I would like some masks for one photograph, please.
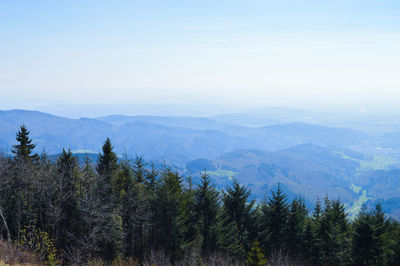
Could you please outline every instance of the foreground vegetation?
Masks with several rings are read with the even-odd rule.
[[[13,158],[0,157],[0,234],[3,240],[0,244],[0,260],[9,263],[26,263],[30,257],[33,264],[38,262],[50,265],[67,264],[116,265],[252,265],[278,264],[283,265],[400,265],[400,227],[398,222],[386,218],[379,204],[372,210],[363,209],[353,222],[348,219],[343,204],[338,200],[325,199],[316,203],[313,211],[307,210],[301,197],[289,203],[279,186],[267,200],[258,204],[250,200],[250,190],[233,179],[231,186],[222,191],[217,191],[204,172],[200,184],[194,185],[189,177],[184,177],[167,167],[157,169],[145,163],[142,158],[118,160],[110,140],[106,140],[97,161],[80,164],[70,151],[64,150],[54,163],[44,155],[33,154],[34,145],[29,138],[29,132],[23,125],[17,135],[18,144],[13,147]]]

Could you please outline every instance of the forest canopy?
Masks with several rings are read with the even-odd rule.
[[[42,262],[49,265],[66,264],[80,265],[95,261],[106,263],[126,261],[134,265],[260,265],[273,264],[278,260],[293,265],[400,265],[400,227],[399,222],[386,217],[379,203],[372,209],[363,208],[356,218],[351,219],[347,216],[344,205],[337,199],[325,198],[316,202],[313,210],[307,209],[303,200],[300,196],[290,202],[279,185],[265,201],[257,202],[251,199],[251,190],[234,179],[231,185],[221,190],[215,187],[205,171],[198,184],[194,184],[190,176],[186,176],[166,166],[159,169],[139,156],[133,159],[125,158],[119,159],[109,138],[104,143],[96,161],[92,161],[88,158],[82,163],[68,150],[63,149],[56,160],[50,160],[45,153],[39,155],[34,153],[35,145],[29,137],[30,131],[22,125],[16,135],[17,144],[13,146],[11,157],[0,156],[0,231],[3,242],[11,242],[19,249],[35,253]]]

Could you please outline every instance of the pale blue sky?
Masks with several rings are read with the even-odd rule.
[[[378,106],[396,106],[400,99],[400,1],[378,0],[285,1],[251,0],[244,1],[230,0],[173,1],[169,0],[151,1],[31,0],[0,0],[0,109],[17,108],[35,108],[52,103],[102,104],[107,103],[222,103],[230,105],[278,105],[292,107],[339,107],[346,105],[369,109]]]

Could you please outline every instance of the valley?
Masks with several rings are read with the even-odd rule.
[[[92,118],[71,119],[33,111],[18,110],[0,111],[0,148],[6,155],[15,141],[15,130],[24,123],[30,130],[38,153],[44,152],[54,157],[63,148],[71,149],[83,161],[87,155],[92,161],[96,161],[98,150],[105,138],[110,137],[120,158],[140,156],[160,167],[166,164],[198,181],[202,173],[206,171],[220,190],[230,184],[234,179],[250,188],[257,201],[264,199],[280,183],[291,200],[297,197],[303,197],[308,208],[312,208],[316,199],[325,197],[338,198],[345,203],[350,217],[356,215],[364,204],[381,201],[386,202],[383,206],[387,212],[397,218],[400,208],[392,204],[398,197],[400,189],[400,177],[398,173],[400,164],[400,152],[395,141],[390,146],[385,137],[395,138],[398,126],[394,121],[392,129],[386,123],[384,132],[375,133],[382,130],[378,125],[375,131],[365,130],[358,126],[353,128],[337,127],[331,117],[309,112],[289,109],[285,111],[273,109],[271,113],[251,114],[230,114],[208,117],[158,116],[136,115],[137,116],[115,115]],[[318,121],[326,121],[319,124],[311,124]],[[374,123],[368,122],[368,128]]]

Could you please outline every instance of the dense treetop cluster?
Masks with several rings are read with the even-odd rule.
[[[33,249],[38,246],[47,246],[47,250],[40,250],[43,261],[49,264],[61,263],[82,265],[94,260],[98,260],[107,263],[126,260],[140,264],[175,265],[264,265],[279,260],[292,265],[400,265],[400,227],[399,222],[386,218],[379,204],[372,210],[363,209],[353,221],[347,217],[344,205],[338,200],[323,199],[316,202],[314,210],[307,210],[301,197],[289,202],[279,186],[265,202],[250,201],[250,190],[234,180],[231,186],[218,192],[205,172],[199,184],[194,185],[189,177],[185,177],[167,167],[158,170],[140,157],[130,160],[126,158],[119,160],[113,149],[110,139],[106,140],[96,163],[87,160],[81,165],[70,151],[64,150],[55,162],[49,160],[44,153],[40,156],[33,153],[35,146],[29,137],[29,132],[23,125],[17,134],[18,144],[13,147],[13,157],[0,157],[0,232],[4,241],[13,241],[21,248]]]

